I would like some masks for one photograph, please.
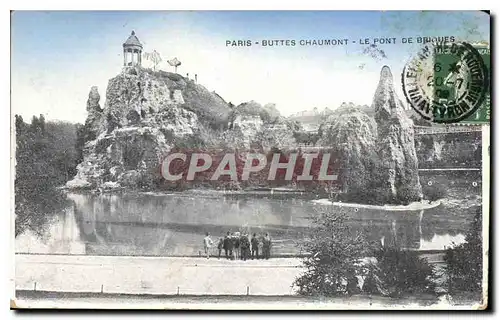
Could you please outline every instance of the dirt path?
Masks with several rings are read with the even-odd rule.
[[[103,256],[38,255],[37,255],[17,254],[15,258],[15,290],[36,290],[64,292],[95,292],[114,293],[139,294],[187,294],[191,295],[208,294],[245,295],[254,295],[289,295],[295,293],[290,286],[301,271],[300,260],[296,258],[278,258],[266,260],[232,261],[214,258],[138,257]]]

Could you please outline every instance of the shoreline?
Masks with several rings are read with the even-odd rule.
[[[304,196],[303,200],[311,202],[315,204],[354,208],[373,209],[387,211],[414,211],[431,209],[437,207],[443,203],[444,198],[434,201],[425,200],[418,202],[413,202],[407,205],[393,205],[389,204],[379,205],[366,204],[362,203],[340,202],[333,202],[327,198],[325,193],[316,193],[307,191],[282,188],[277,188],[268,190],[224,190],[202,189],[192,189],[181,191],[153,191],[131,190],[112,190],[101,192],[97,192],[93,190],[64,190],[66,194],[93,195],[140,195],[160,197],[169,196],[201,196],[214,197],[237,196],[255,196],[267,198],[269,196]],[[318,196],[324,196],[319,199]]]
[[[333,206],[354,208],[371,209],[381,210],[388,211],[417,211],[426,210],[437,207],[441,205],[443,199],[431,202],[413,202],[407,205],[374,205],[353,203],[341,202],[333,202],[328,199],[324,198],[322,199],[312,200],[313,203],[321,205],[328,205]]]

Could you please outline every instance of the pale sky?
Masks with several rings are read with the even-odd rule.
[[[21,114],[26,122],[34,115],[44,114],[48,120],[62,120],[84,123],[86,116],[86,102],[91,86],[98,86],[101,97],[101,106],[104,106],[107,81],[119,73],[123,64],[122,45],[133,29],[143,44],[145,52],[158,51],[164,59],[159,68],[168,71],[174,71],[165,61],[177,57],[182,63],[177,72],[182,75],[198,73],[198,82],[234,104],[254,100],[262,104],[275,103],[281,114],[286,115],[313,108],[337,108],[343,101],[370,105],[377,85],[380,71],[383,65],[390,65],[397,85],[404,64],[418,49],[420,45],[396,44],[379,45],[387,57],[378,60],[362,52],[366,45],[359,45],[359,38],[397,37],[399,44],[401,37],[434,36],[455,36],[472,41],[489,40],[489,16],[479,12],[356,12],[272,11],[220,12],[144,11],[138,12],[116,11],[94,12],[89,11],[71,12],[17,12],[12,14],[11,96],[12,114]],[[264,47],[254,44],[249,47],[226,47],[226,40],[261,40],[349,39],[349,45],[325,46]],[[398,85],[399,98],[405,99]]]

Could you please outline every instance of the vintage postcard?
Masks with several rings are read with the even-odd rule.
[[[488,278],[490,163],[490,14],[483,11],[14,11],[11,15],[11,37],[12,241],[14,249],[11,308],[172,309],[281,309],[389,310],[440,309],[485,310],[488,306]]]

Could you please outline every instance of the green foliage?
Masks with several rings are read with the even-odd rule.
[[[76,159],[77,163],[80,163],[83,159],[83,150],[86,142],[89,141],[88,130],[84,125],[78,124],[76,126],[76,139],[75,143]]]
[[[432,201],[436,201],[440,199],[442,199],[447,196],[447,191],[445,187],[443,185],[437,184],[436,184],[429,185],[425,185],[422,187],[422,191],[425,199]]]
[[[183,77],[177,74],[163,71],[144,70],[166,84],[170,91],[181,90],[185,103],[181,107],[189,111],[196,113],[200,122],[209,127],[215,130],[219,130],[228,127],[228,120],[231,108],[230,110],[227,102],[222,99],[216,92],[210,92],[204,87],[189,79]]]
[[[393,247],[389,248],[383,248],[375,252],[376,262],[371,264],[363,286],[363,292],[371,294],[379,294],[394,297],[399,297],[408,294],[434,293],[436,276],[434,269],[425,258],[421,258],[418,251],[403,250],[403,249]]]
[[[460,167],[465,168],[477,168],[481,166],[482,156],[481,139],[481,132],[458,132],[453,134],[441,135],[419,135],[415,136],[416,151],[420,168],[448,168],[452,167],[456,168]],[[441,147],[436,148],[439,144]]]
[[[445,253],[446,271],[448,278],[448,289],[452,294],[458,291],[480,292],[482,288],[482,268],[483,264],[482,235],[482,220],[481,207],[477,207],[469,232],[466,234],[465,243],[448,248]]]
[[[294,284],[298,289],[298,293],[302,295],[325,296],[334,296],[354,294],[359,291],[358,280],[356,276],[364,273],[364,268],[359,261],[369,253],[369,246],[362,233],[356,231],[346,223],[346,216],[342,211],[335,212],[329,207],[320,207],[312,218],[314,226],[312,230],[310,238],[305,239],[302,245],[302,251],[311,254],[305,258],[303,262],[306,271],[295,280]]]
[[[437,277],[433,267],[426,259],[419,256],[419,252],[405,250],[393,247],[381,249],[379,244],[368,241],[364,236],[363,231],[350,225],[347,221],[345,213],[329,207],[319,207],[313,218],[312,216],[313,226],[311,236],[305,239],[301,245],[302,252],[308,253],[303,263],[306,271],[294,280],[294,286],[298,288],[298,293],[302,295],[321,296],[336,296],[360,293],[358,278],[364,278],[362,293],[395,297],[414,294],[434,294]]]
[[[28,228],[38,234],[42,233],[45,222],[66,206],[66,197],[57,189],[73,176],[76,172],[78,153],[75,148],[76,136],[76,126],[70,123],[56,122],[46,122],[42,115],[38,117],[33,117],[31,124],[25,124],[21,116],[16,115],[16,166],[15,189],[15,212],[16,216],[15,229],[15,236],[20,234]]]
[[[317,133],[301,131],[294,131],[293,135],[298,144],[315,145],[319,139],[319,135]]]

